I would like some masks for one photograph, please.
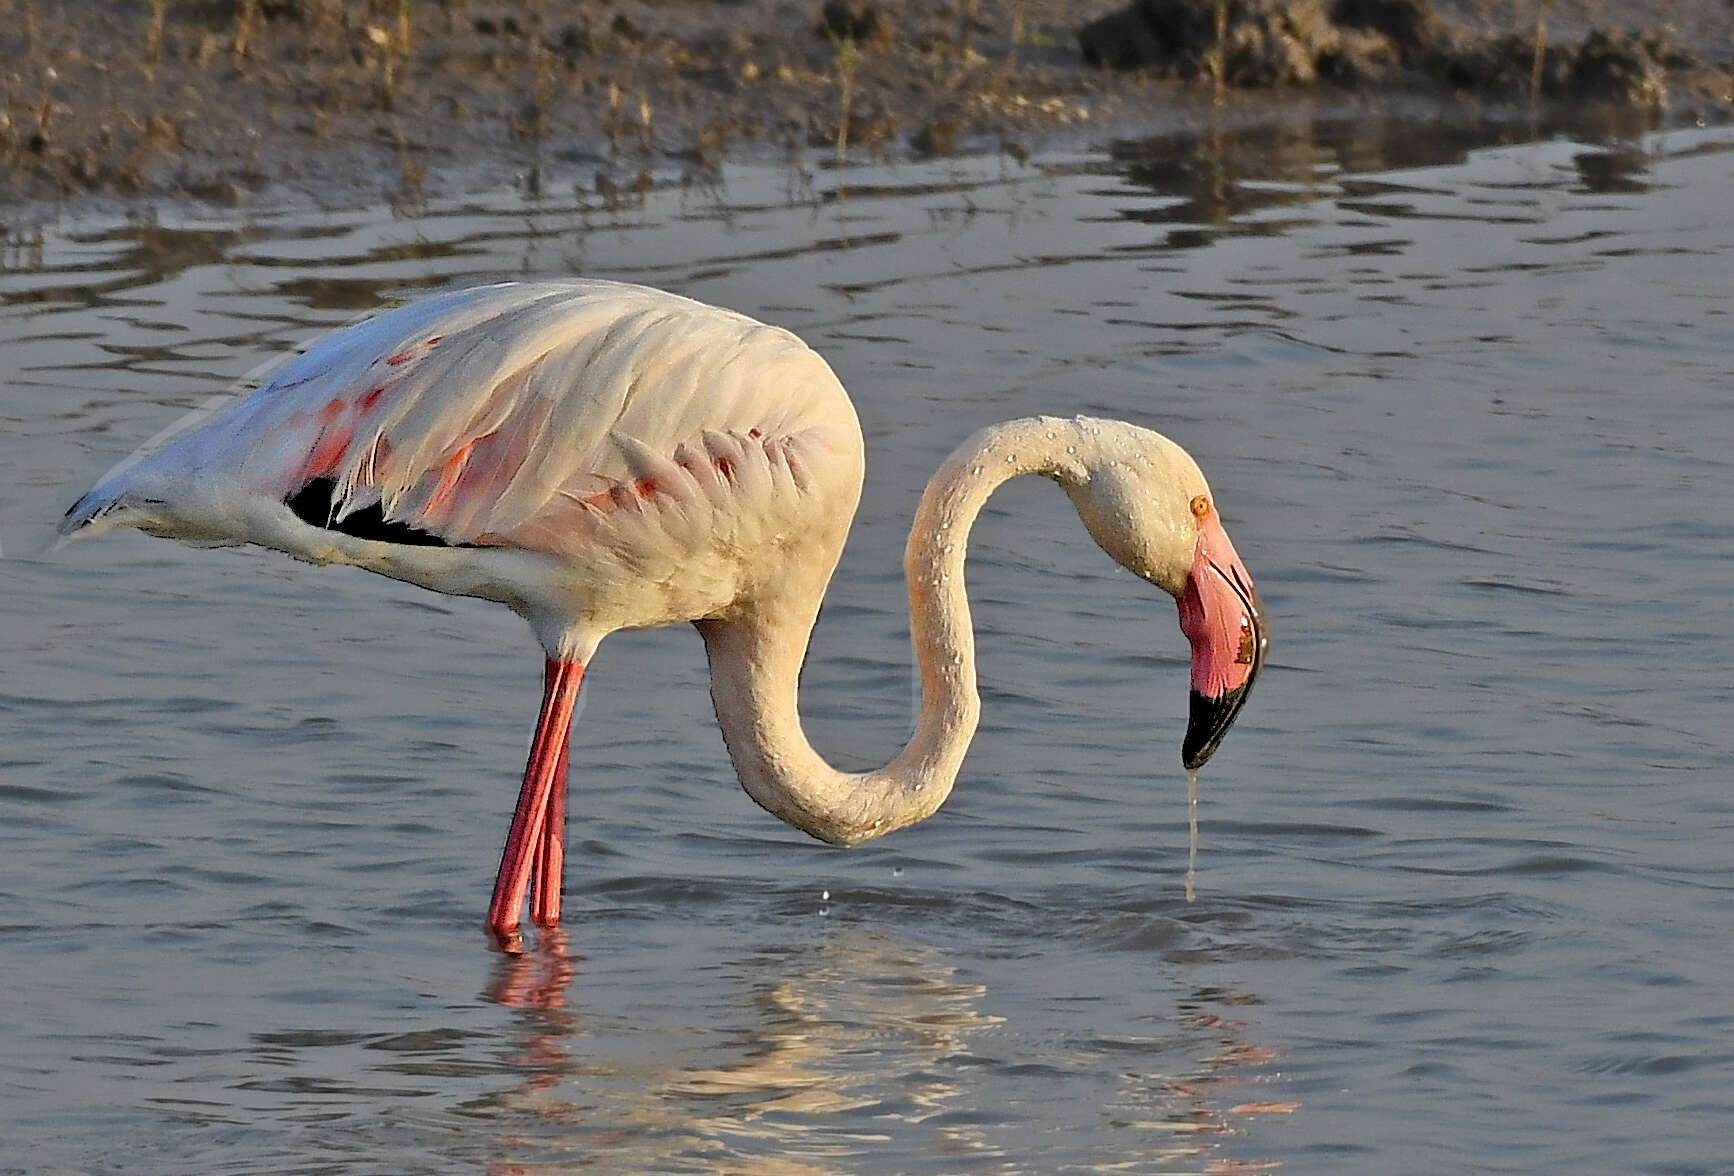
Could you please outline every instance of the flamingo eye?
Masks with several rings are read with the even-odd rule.
[[[1192,498],[1190,505],[1191,513],[1196,517],[1202,519],[1211,511],[1211,504],[1209,498],[1204,495],[1199,495]]]

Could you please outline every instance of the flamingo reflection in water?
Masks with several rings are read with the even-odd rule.
[[[486,1098],[485,1113],[500,1123],[497,1173],[539,1171],[538,1156],[569,1166],[644,1171],[694,1164],[746,1173],[834,1172],[843,1158],[865,1147],[880,1166],[926,1168],[936,1156],[1040,1163],[1021,1149],[1077,1115],[1090,1129],[1042,1154],[1081,1160],[1111,1152],[1117,1161],[1225,1173],[1269,1170],[1274,1162],[1222,1156],[1226,1139],[1244,1135],[1256,1120],[1299,1110],[1269,1086],[1282,1052],[1255,1039],[1247,1014],[1258,998],[1230,988],[1196,989],[1177,998],[1156,985],[1142,1029],[1068,1034],[1023,1018],[1017,996],[961,976],[943,948],[910,940],[881,922],[833,927],[820,941],[765,945],[727,964],[693,1005],[609,1014],[595,1005],[623,989],[610,954],[586,985],[561,929],[542,934],[531,951],[500,955],[487,998],[517,1010],[506,1057],[522,1076],[518,1086]],[[1032,1116],[1031,1105],[1057,1074],[1067,1074],[1069,1092]]]

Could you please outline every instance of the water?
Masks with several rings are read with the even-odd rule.
[[[6,358],[0,541],[16,557],[110,461],[267,358],[386,299],[488,278],[580,272],[661,284],[791,325],[827,354],[857,399],[871,455],[863,512],[817,633],[803,694],[815,741],[846,767],[883,761],[909,728],[910,680],[899,552],[922,481],[956,442],[987,421],[1044,410],[1122,416],[1168,431],[1200,457],[1271,615],[1272,662],[1240,721],[1202,776],[1197,901],[1186,903],[1185,654],[1172,603],[1101,557],[1050,485],[1013,483],[992,503],[972,551],[986,718],[955,795],[933,820],[848,853],[814,844],[756,809],[736,788],[710,714],[700,643],[688,629],[614,637],[594,662],[575,739],[567,928],[519,958],[488,951],[480,923],[538,699],[539,651],[505,610],[253,551],[204,552],[132,535],[0,563],[0,1140],[0,1172],[403,1173],[475,1171],[1057,1172],[1408,1171],[1727,1173],[1734,1128],[1734,799],[1730,792],[1730,499],[1734,131],[1708,129],[1612,139],[1364,120],[1085,151],[832,172],[733,166],[714,188],[659,187],[640,205],[498,194],[416,210],[273,210],[50,219],[0,254],[0,332]]]

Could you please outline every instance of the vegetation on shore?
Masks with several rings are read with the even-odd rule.
[[[1228,104],[1238,89],[1334,87],[1354,95],[1425,91],[1477,101],[1585,100],[1676,110],[1684,103],[1727,109],[1734,100],[1728,49],[1691,30],[1644,26],[1608,0],[1606,13],[1558,0],[1498,5],[1476,0],[1240,0],[844,0],[64,0],[0,0],[0,199],[52,198],[76,193],[177,194],[229,204],[272,182],[415,199],[434,176],[488,166],[534,185],[551,165],[595,170],[600,191],[621,166],[712,169],[735,144],[765,144],[776,150],[948,153],[963,144],[1138,119],[1191,92]],[[1728,22],[1724,0],[1667,6],[1673,15]]]

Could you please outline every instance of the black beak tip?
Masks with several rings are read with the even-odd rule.
[[[1208,761],[1220,744],[1243,704],[1250,687],[1250,682],[1215,699],[1194,691],[1190,693],[1189,719],[1182,747],[1183,765],[1189,770],[1196,770]]]

